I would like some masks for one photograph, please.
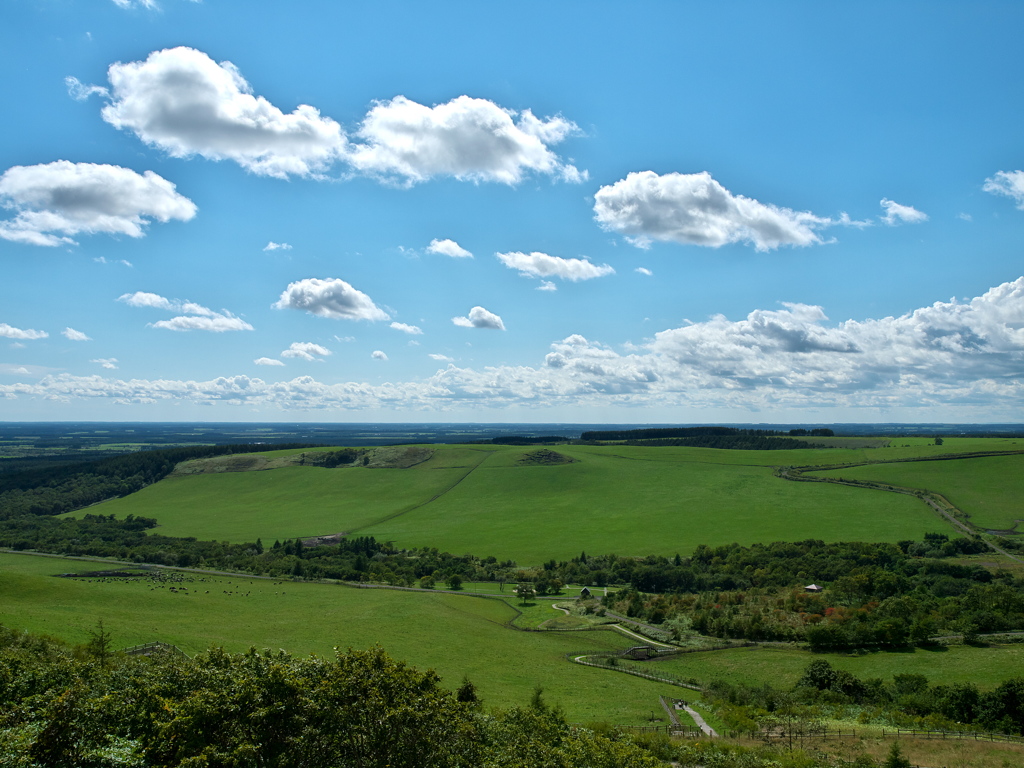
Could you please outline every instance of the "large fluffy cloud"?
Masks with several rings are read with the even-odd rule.
[[[370,297],[343,280],[335,278],[321,279],[309,278],[290,283],[282,293],[274,308],[303,310],[317,316],[335,319],[345,319],[377,321],[390,319],[389,315],[374,304]]]
[[[140,174],[124,167],[61,160],[47,164],[11,167],[0,178],[0,205],[16,212],[15,218],[0,222],[0,238],[35,245],[51,246],[74,243],[72,235],[104,233],[141,237],[149,220],[165,222],[175,219],[185,221],[194,217],[197,209],[193,202],[175,191],[175,185],[151,171]]]
[[[366,116],[358,132],[364,143],[352,147],[349,161],[361,172],[398,178],[412,184],[440,174],[473,181],[494,181],[516,185],[528,172],[554,175],[571,181],[579,181],[583,176],[574,166],[563,163],[548,147],[579,131],[575,124],[560,117],[537,119],[529,109],[518,114],[484,99],[462,96],[431,108],[399,96],[374,106]]]
[[[772,250],[784,245],[803,246],[822,243],[822,239],[816,230],[834,223],[831,219],[768,204],[730,192],[706,172],[691,174],[672,173],[661,175],[646,171],[629,173],[626,178],[608,186],[601,187],[595,195],[595,218],[604,229],[622,234],[635,245],[647,248],[652,241],[670,241],[685,244],[714,247],[739,242],[751,243],[759,251]]]
[[[556,277],[572,281],[588,280],[614,273],[614,269],[607,264],[599,266],[585,259],[555,257],[541,252],[524,253],[520,252],[495,253],[498,259],[509,268],[518,270],[522,275],[536,277]]]
[[[168,320],[162,320],[151,323],[151,327],[177,331],[191,331],[196,330],[212,332],[243,331],[255,330],[251,324],[225,310],[218,312],[190,301],[172,300],[154,293],[140,292],[121,295],[117,300],[134,307],[149,308],[184,313]]]
[[[515,184],[529,174],[544,174],[575,182],[586,175],[563,161],[549,147],[580,131],[574,123],[559,116],[539,119],[528,109],[517,113],[484,99],[462,96],[430,108],[402,96],[376,103],[364,118],[351,140],[340,124],[306,104],[287,113],[256,94],[235,65],[227,61],[218,63],[205,53],[185,46],[152,52],[144,61],[112,64],[108,71],[110,89],[88,86],[68,77],[69,92],[79,100],[98,92],[110,100],[102,111],[104,120],[177,157],[199,155],[213,160],[230,159],[254,173],[278,177],[322,175],[340,162],[357,172],[410,185],[437,176]]]
[[[755,311],[736,321],[720,316],[662,331],[642,344],[622,351],[575,334],[553,344],[543,362],[535,366],[495,366],[477,370],[449,365],[426,379],[376,385],[363,382],[328,383],[305,377],[274,383],[238,375],[205,381],[116,380],[93,376],[50,375],[37,382],[0,385],[0,397],[41,397],[65,400],[99,398],[131,403],[176,400],[207,404],[227,402],[294,410],[339,410],[392,409],[408,411],[523,407],[642,407],[744,410],[755,413],[812,411],[818,418],[829,409],[859,409],[875,418],[895,408],[957,412],[969,421],[974,413],[988,420],[1016,418],[1024,404],[1024,277],[995,287],[972,300],[939,302],[900,316],[830,323],[821,307],[797,304]],[[448,357],[434,353],[431,358],[447,363]]]
[[[251,87],[231,62],[217,63],[205,53],[184,46],[151,53],[145,61],[111,64],[109,72],[111,102],[102,109],[103,118],[111,125],[135,133],[140,139],[177,157],[200,155],[212,160],[231,159],[254,173],[280,177],[321,173],[345,153],[346,139],[340,125],[306,104],[287,114],[262,97],[253,95]]]
[[[475,306],[469,311],[468,316],[452,317],[453,324],[462,327],[499,330],[506,330],[501,317],[491,312],[480,306]]]
[[[986,179],[983,189],[988,192],[1009,197],[1013,199],[1017,207],[1024,211],[1024,171],[1017,170],[1010,172],[1003,171],[997,172],[993,177]]]

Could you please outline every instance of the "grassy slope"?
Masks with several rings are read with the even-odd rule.
[[[658,695],[678,695],[677,688],[568,663],[563,654],[577,650],[624,648],[632,643],[613,631],[542,633],[513,631],[503,625],[516,613],[506,602],[438,593],[350,588],[328,585],[189,575],[197,580],[185,583],[189,596],[153,587],[149,580],[103,582],[52,578],[52,574],[103,568],[96,563],[0,553],[0,624],[53,636],[75,643],[84,642],[100,617],[120,648],[154,640],[170,642],[193,654],[214,644],[236,652],[252,646],[284,649],[297,654],[332,654],[334,648],[365,648],[379,643],[391,654],[420,668],[435,668],[452,689],[468,674],[490,707],[526,704],[538,684],[544,687],[546,700],[562,705],[571,720],[582,722],[597,720],[639,724],[658,704]]]
[[[956,506],[971,516],[971,522],[980,528],[1008,529],[1024,516],[1019,502],[1024,495],[1024,455],[1014,455],[944,461],[889,465],[874,465],[822,472],[826,476],[876,481],[936,491],[944,495]],[[1019,447],[1024,447],[1024,439]]]
[[[154,517],[160,522],[160,534],[232,541],[253,541],[259,536],[269,545],[273,540],[336,533],[356,528],[426,501],[450,487],[487,454],[464,449],[437,453],[435,458],[414,469],[366,469],[359,467],[336,469],[296,466],[258,472],[234,472],[176,477],[170,477],[135,494],[88,508],[90,513]]]
[[[293,467],[260,472],[214,474],[169,478],[134,495],[89,508],[92,513],[157,517],[162,533],[237,541],[280,539],[348,531],[394,541],[401,546],[426,546],[529,563],[578,555],[581,550],[635,555],[687,553],[697,545],[816,538],[828,540],[862,539],[869,530],[874,541],[918,538],[926,531],[943,527],[921,502],[909,497],[838,486],[791,483],[772,477],[771,465],[863,460],[873,449],[767,452],[680,448],[558,446],[558,451],[579,460],[572,464],[524,467],[517,463],[527,449],[515,447],[440,446],[431,460],[410,469],[317,468]],[[925,445],[904,449],[875,449],[875,454],[909,455],[935,449]]]
[[[866,529],[875,541],[917,537],[942,525],[917,499],[838,486],[790,483],[773,477],[770,467],[701,462],[693,458],[741,459],[755,452],[628,448],[596,449],[559,447],[559,452],[578,458],[576,463],[553,466],[516,466],[513,452],[494,455],[445,496],[404,516],[359,531],[402,544],[413,542],[455,552],[510,557],[522,563],[537,563],[552,557],[562,559],[584,552],[613,552],[632,555],[688,553],[697,545],[818,538],[835,541],[863,538]]]
[[[794,686],[811,660],[825,659],[836,668],[846,670],[861,678],[882,678],[888,680],[896,673],[915,673],[925,675],[932,684],[943,683],[973,682],[982,688],[993,688],[1007,678],[1021,675],[1024,668],[1024,644],[1012,644],[985,648],[954,646],[906,651],[878,652],[859,655],[816,653],[795,649],[766,647],[695,653],[649,663],[650,670],[663,669],[681,677],[706,681],[721,679],[734,683],[765,684],[786,688]]]

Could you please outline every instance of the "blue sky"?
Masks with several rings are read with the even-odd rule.
[[[6,7],[0,33],[5,134],[0,156],[0,420],[116,420],[718,422],[1021,421],[1024,396],[1024,92],[1018,52],[1024,9],[1020,3],[433,3],[349,3],[204,0],[23,0]]]

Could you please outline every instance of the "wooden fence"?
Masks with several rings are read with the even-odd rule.
[[[967,731],[941,731],[914,729],[898,729],[882,730],[883,737],[888,733],[897,737],[910,737],[922,739],[937,739],[941,740],[958,739],[1019,744],[1024,744],[1024,737],[998,733]]]
[[[164,653],[171,653],[188,657],[181,649],[171,644],[156,641],[130,647],[123,650],[126,655],[138,655],[149,656]]]

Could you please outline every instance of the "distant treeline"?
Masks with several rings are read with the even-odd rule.
[[[513,435],[493,438],[488,442],[498,445],[528,445],[565,443],[573,439],[563,436],[535,436]]]
[[[680,446],[736,450],[788,450],[827,447],[792,438],[784,437],[749,435],[704,435],[684,438],[626,440],[624,444],[633,446],[664,447]]]
[[[774,430],[742,429],[727,427],[679,427],[677,428],[657,428],[617,431],[590,431],[582,433],[580,439],[584,441],[606,441],[663,440],[673,438],[727,437],[732,436],[759,437],[803,437],[807,436],[828,437],[834,436],[833,430],[825,428],[811,429],[794,429],[784,432]],[[804,443],[800,447],[807,447]]]
[[[99,460],[39,468],[15,472],[0,473],[0,520],[26,515],[55,515],[82,508],[107,499],[128,495],[167,476],[180,461],[229,454],[314,447],[308,444],[238,444],[214,446],[192,446],[142,451]]]

